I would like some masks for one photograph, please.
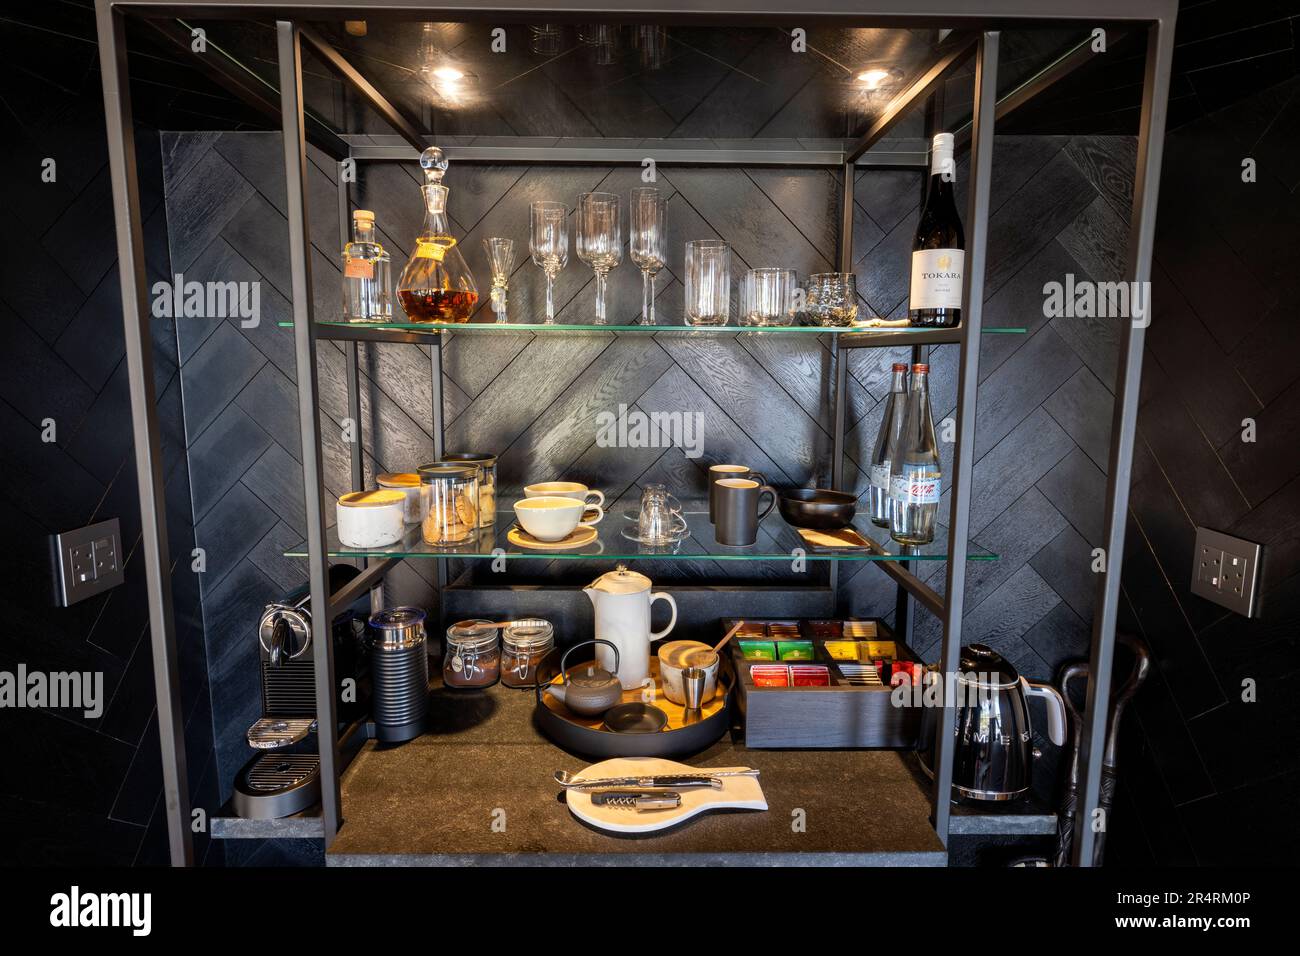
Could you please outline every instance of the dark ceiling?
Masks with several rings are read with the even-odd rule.
[[[805,53],[792,52],[790,34],[778,28],[506,24],[506,52],[491,53],[489,27],[475,24],[368,23],[364,36],[352,35],[340,23],[314,25],[421,128],[439,136],[543,136],[741,139],[834,139],[854,136],[868,125],[890,94],[927,67],[941,42],[935,32],[894,29],[813,29]],[[1170,122],[1173,127],[1300,73],[1296,37],[1300,0],[1266,0],[1248,3],[1207,0],[1183,5],[1178,24]],[[272,129],[271,121],[209,78],[201,68],[200,55],[240,64],[274,100],[275,48],[271,24],[229,22],[167,25],[183,36],[192,25],[206,28],[212,50],[198,55],[134,21],[128,37],[136,119],[158,129]],[[26,5],[2,16],[0,101],[14,122],[35,122],[65,101],[70,107],[99,86],[91,0],[54,0]],[[1111,47],[1013,116],[1000,130],[1019,133],[1130,132],[1136,127],[1143,42],[1111,34]],[[341,132],[389,132],[383,122],[320,63],[308,57],[304,81],[308,110]],[[998,86],[1004,94],[1088,35],[1082,30],[1005,31]],[[969,117],[969,69],[949,81],[945,122],[953,128]]]

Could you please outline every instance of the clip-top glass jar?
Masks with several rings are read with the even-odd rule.
[[[536,684],[538,667],[554,646],[554,632],[551,623],[541,618],[532,618],[512,622],[506,626],[502,635],[501,681],[504,686],[515,687],[532,687]]]
[[[422,487],[427,488],[427,515],[422,522],[422,535],[425,542],[434,545],[450,545],[465,544],[473,539],[479,527],[478,510],[478,470],[477,466],[435,463],[418,467]]]
[[[467,620],[451,625],[446,633],[443,663],[444,686],[459,688],[485,688],[498,682],[500,676],[501,654],[498,631],[493,622],[482,620]]]

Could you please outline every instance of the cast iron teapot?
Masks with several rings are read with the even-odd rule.
[[[550,684],[544,690],[576,714],[586,716],[597,716],[622,701],[623,688],[617,674],[619,663],[619,652],[617,647],[608,641],[598,639],[581,642],[566,649],[561,659],[560,668],[564,681],[562,685]],[[567,669],[567,659],[571,651],[590,644],[595,645],[604,644],[612,649],[614,657],[614,674],[607,671],[595,661],[580,666],[571,674]]]

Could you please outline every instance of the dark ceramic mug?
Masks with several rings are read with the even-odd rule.
[[[749,479],[754,480],[761,484],[766,484],[766,480],[762,474],[743,465],[729,464],[717,464],[710,466],[708,472],[708,485],[709,519],[711,523],[716,523],[717,499],[715,488],[717,481],[723,479]]]
[[[715,528],[716,541],[720,544],[731,546],[752,546],[756,541],[759,522],[772,510],[776,503],[776,493],[774,489],[751,478],[727,478],[718,480],[714,485],[717,497]],[[759,512],[759,501],[764,492],[770,496],[767,507]]]

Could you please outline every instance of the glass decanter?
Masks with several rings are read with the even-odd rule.
[[[414,250],[402,273],[398,285],[398,296],[409,319],[414,322],[467,323],[476,308],[478,293],[473,277],[458,248],[446,213],[448,188],[440,184],[449,164],[442,150],[437,147],[429,147],[422,152],[419,163],[425,172],[426,184],[421,187],[425,205],[425,217]]]

